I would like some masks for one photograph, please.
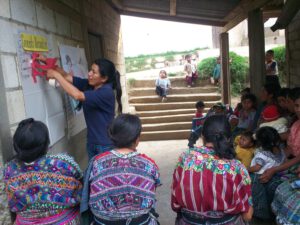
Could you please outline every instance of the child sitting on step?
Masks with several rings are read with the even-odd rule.
[[[155,84],[156,86],[156,92],[158,96],[162,97],[162,102],[165,102],[167,99],[168,89],[172,88],[171,87],[171,84],[169,79],[167,77],[167,72],[165,70],[161,70],[159,74],[159,78],[157,79]]]

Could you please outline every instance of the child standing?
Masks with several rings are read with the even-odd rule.
[[[188,145],[191,149],[192,147],[193,149],[194,145],[199,138],[201,134],[202,126],[204,122],[204,119],[201,120],[200,118],[204,118],[204,116],[203,114],[205,106],[203,101],[199,101],[195,104],[196,110],[196,112],[195,117],[192,122],[192,130],[190,136],[188,140]]]
[[[161,98],[162,96],[162,102],[166,101],[168,92],[168,88],[169,89],[171,88],[171,84],[169,79],[167,78],[167,74],[165,70],[161,70],[159,74],[159,78],[157,79],[155,84],[156,86],[156,92]]]
[[[253,133],[250,131],[244,131],[240,136],[236,137],[235,141],[236,147],[235,146],[236,158],[239,160],[244,164],[246,168],[249,168],[251,163],[251,161],[254,155],[255,147],[255,141],[253,137]]]
[[[272,50],[268,50],[266,53],[265,60],[266,58],[266,83],[272,84],[280,88],[280,85],[278,75],[278,68],[277,63],[274,59],[274,51]]]
[[[278,166],[283,163],[285,157],[283,152],[280,148],[280,138],[278,132],[274,128],[270,127],[261,127],[256,133],[256,137],[258,146],[260,146],[256,151],[255,155],[248,170],[250,172],[254,174],[250,174],[252,181],[252,191],[254,212],[254,216],[263,219],[268,219],[272,218],[271,208],[270,207],[276,188],[279,183],[279,178],[275,176],[272,180],[265,184],[262,184],[259,179],[266,169]]]
[[[185,56],[186,64],[184,66],[184,73],[185,71],[187,87],[191,88],[195,83],[198,77],[196,67],[192,62],[191,59],[191,55],[187,55]]]

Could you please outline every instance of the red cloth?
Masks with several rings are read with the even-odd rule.
[[[279,118],[280,116],[280,112],[279,114],[278,107],[275,105],[270,105],[265,107],[262,113],[262,116],[265,121],[273,121]]]
[[[173,176],[171,203],[172,208],[175,212],[185,209],[207,217],[212,212],[220,212],[226,214],[238,214],[248,211],[252,203],[251,196],[251,180],[245,167],[238,160],[232,159],[234,160],[219,159],[215,154],[213,150],[205,147],[200,147],[183,153],[180,157],[177,165],[174,171]]]
[[[203,125],[204,121],[205,120],[198,120],[200,121],[196,121],[196,125],[197,127],[201,125]],[[200,118],[203,117],[203,114],[198,112],[196,112],[195,116],[196,118]]]

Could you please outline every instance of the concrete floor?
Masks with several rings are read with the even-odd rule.
[[[163,185],[157,189],[157,203],[156,210],[160,215],[159,220],[161,225],[174,225],[176,215],[171,209],[170,202],[171,192],[171,188],[172,176],[175,165],[180,154],[187,149],[187,140],[171,140],[169,141],[155,141],[141,142],[137,148],[139,152],[143,153],[152,158],[156,162],[158,166],[160,171],[161,181]],[[86,168],[87,162],[87,157],[84,151],[80,152],[76,152],[75,160],[80,164],[81,168]],[[249,225],[275,225],[275,223],[269,222],[264,222],[253,220]],[[197,144],[198,145],[202,144],[200,140]]]

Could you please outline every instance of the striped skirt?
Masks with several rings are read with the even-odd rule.
[[[291,186],[289,181],[285,181],[281,185],[280,184],[276,190],[273,202],[272,203],[272,209],[276,216],[277,223],[281,225],[295,225],[300,224],[300,189],[293,189]]]

